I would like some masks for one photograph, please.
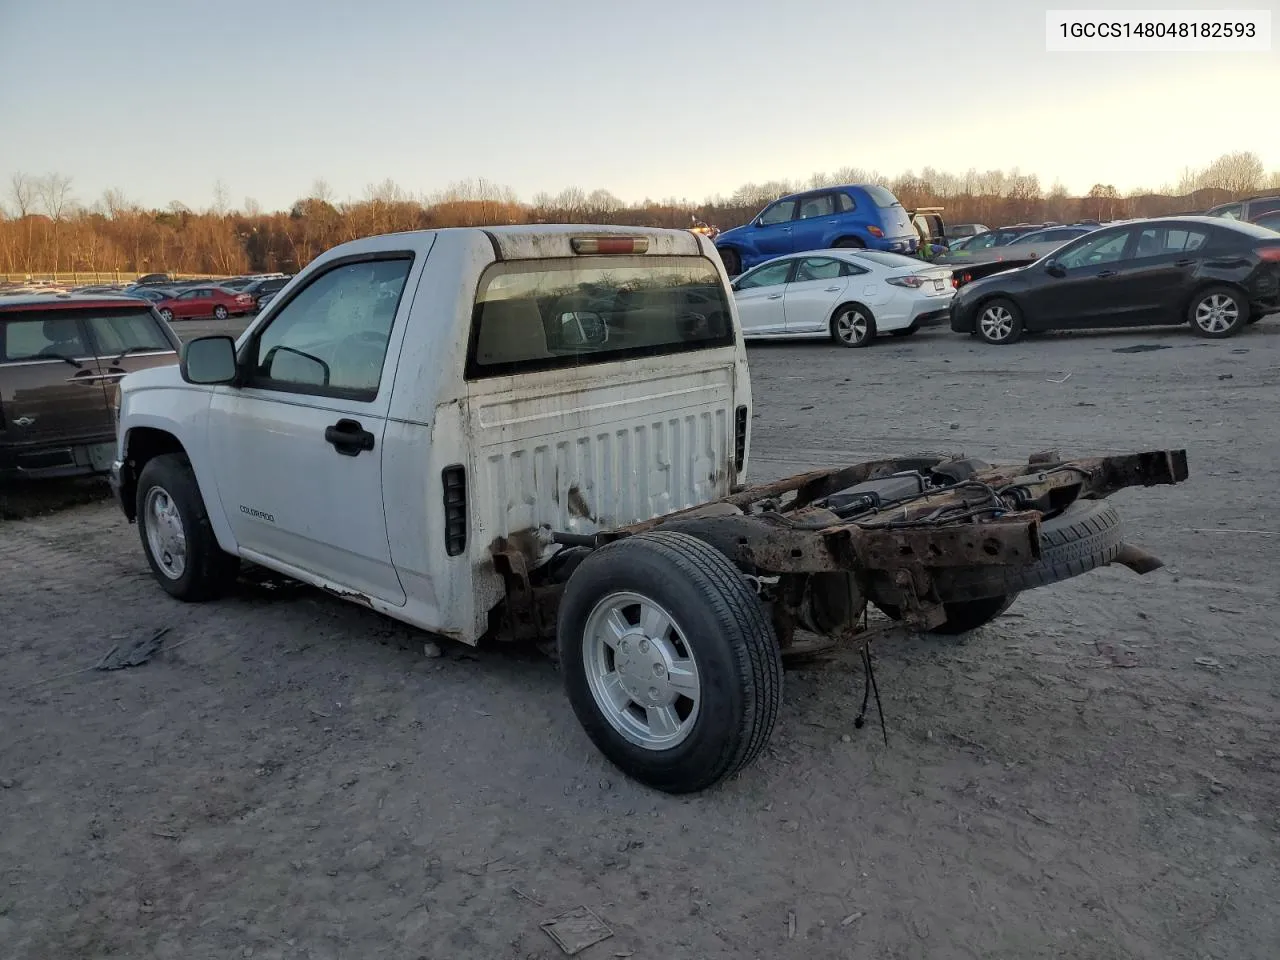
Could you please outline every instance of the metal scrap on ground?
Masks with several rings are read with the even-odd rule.
[[[613,936],[612,930],[586,906],[580,906],[549,920],[541,922],[540,926],[567,955],[574,956],[589,947]]]
[[[171,627],[165,627],[148,635],[142,635],[130,641],[122,641],[111,648],[93,669],[108,671],[121,669],[146,663],[162,648],[164,638],[170,631]]]

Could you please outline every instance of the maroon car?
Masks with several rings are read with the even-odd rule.
[[[128,373],[150,367],[178,363],[179,339],[148,303],[132,298],[83,295],[37,295],[0,298],[0,480],[70,476],[108,471],[115,454],[114,396],[117,382]]]
[[[229,316],[250,313],[255,309],[255,298],[250,295],[214,286],[204,286],[185,290],[157,303],[156,307],[162,317],[166,320],[214,317],[221,320]]]

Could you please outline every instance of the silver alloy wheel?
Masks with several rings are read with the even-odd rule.
[[[1232,297],[1224,294],[1214,294],[1201,300],[1196,306],[1195,319],[1196,325],[1206,333],[1224,333],[1238,322],[1240,314],[1239,305]]]
[[[1014,319],[1012,313],[1006,308],[997,304],[986,308],[979,317],[979,327],[984,337],[991,341],[1000,341],[1006,339],[1011,335],[1014,325]]]
[[[173,317],[172,311],[166,308],[160,311],[161,317],[167,322],[172,321]]]
[[[214,311],[214,317],[220,320],[226,319],[228,314],[226,308],[218,304]]]
[[[589,614],[584,631],[582,650],[586,678],[595,703],[611,726],[628,741],[647,750],[668,750],[688,738],[698,718],[701,695],[700,675],[689,644],[671,615],[651,599],[630,591],[607,594]]]
[[[168,579],[177,580],[184,576],[187,560],[187,547],[184,526],[176,505],[169,493],[161,487],[155,486],[148,491],[145,499],[142,521],[145,525],[147,540],[152,556],[160,570]]]
[[[855,309],[850,309],[841,313],[836,322],[836,332],[840,340],[849,344],[859,344],[867,338],[869,326],[866,316],[861,312]]]

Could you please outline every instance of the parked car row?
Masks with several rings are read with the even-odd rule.
[[[959,276],[969,269],[878,251],[841,248],[776,257],[747,271],[731,283],[746,338],[828,337],[842,346],[863,347],[885,332],[903,337],[928,324],[948,321],[951,329],[997,345],[1012,344],[1028,332],[1126,326],[1189,324],[1196,333],[1213,338],[1229,337],[1268,314],[1280,312],[1280,233],[1258,225],[1228,219],[1194,216],[1131,221],[1072,229],[1078,235],[1059,245],[1055,240],[1030,262],[961,284]]]

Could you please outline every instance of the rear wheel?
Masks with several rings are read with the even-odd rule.
[[[170,323],[174,318],[172,311],[168,308],[162,308],[159,312],[163,320]]]
[[[846,347],[859,348],[867,346],[874,340],[876,333],[874,316],[867,308],[859,304],[852,304],[841,307],[832,318],[830,326],[831,337],[836,342]]]
[[[737,252],[729,248],[719,249],[719,253],[725,268],[726,272],[729,276],[737,276],[741,271],[741,259]]]
[[[1240,293],[1226,286],[1216,286],[1205,290],[1196,295],[1189,307],[1188,314],[1189,323],[1196,332],[1208,338],[1225,338],[1234,335],[1249,321],[1249,304]]]
[[[835,248],[865,249],[865,243],[859,238],[853,236],[848,238],[842,238],[836,241],[834,245]]]
[[[219,320],[225,320],[228,316],[228,312],[226,307],[222,305],[217,305],[214,309],[214,317]]]
[[[629,776],[667,793],[685,793],[705,789],[743,768],[758,755],[771,735],[781,701],[782,667],[775,636],[764,609],[740,572],[722,553],[687,534],[661,531],[632,536],[593,551],[574,571],[566,585],[558,620],[558,651],[568,698],[588,735],[605,756]]]
[[[979,311],[974,330],[985,342],[996,345],[1005,345],[1017,342],[1023,334],[1024,328],[1022,312],[1016,303],[1006,298],[996,298],[982,305]]]

